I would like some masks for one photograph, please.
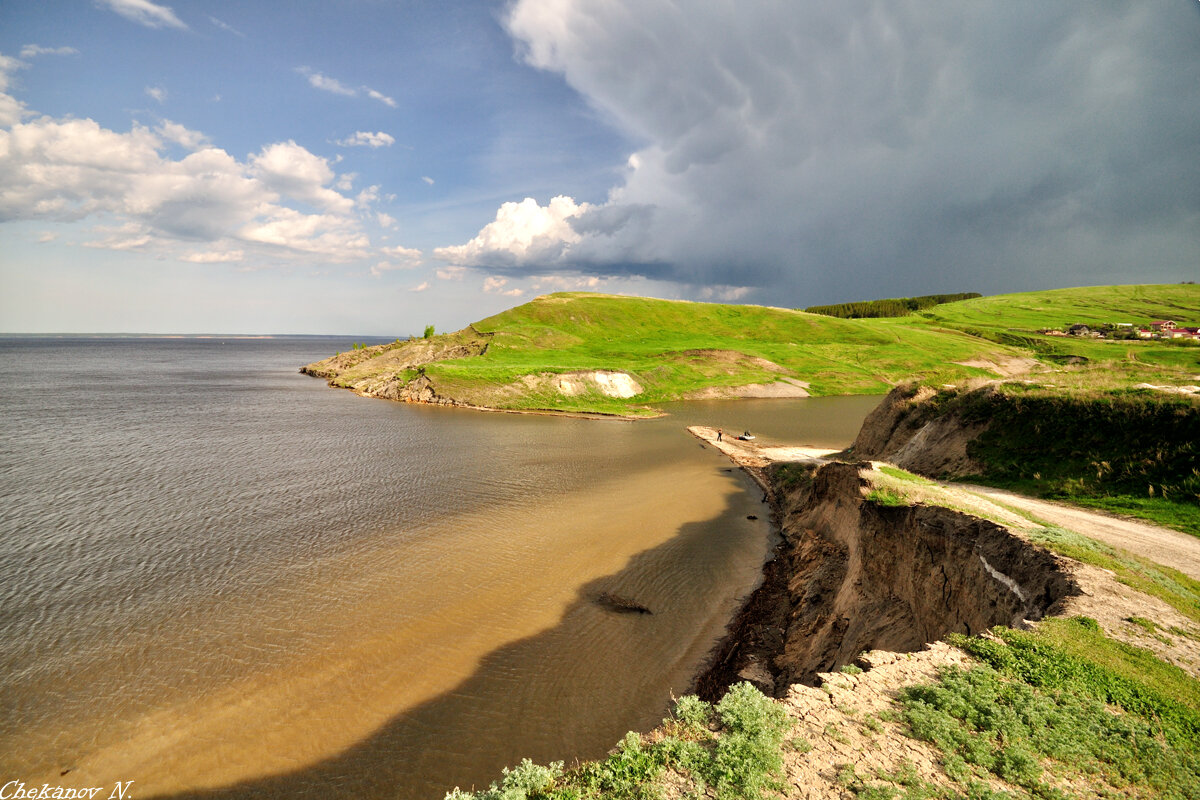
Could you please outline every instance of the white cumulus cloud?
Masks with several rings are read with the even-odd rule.
[[[209,138],[200,132],[191,130],[180,124],[164,119],[156,128],[157,133],[164,139],[175,143],[188,150],[198,150],[210,146]]]
[[[251,159],[256,175],[270,188],[310,204],[335,212],[345,214],[353,208],[355,202],[330,187],[336,177],[327,159],[318,156],[290,140],[268,146]]]
[[[462,245],[443,247],[433,251],[436,257],[460,266],[501,268],[534,266],[560,263],[571,246],[582,238],[572,227],[570,220],[587,211],[587,204],[580,205],[568,196],[556,196],[543,208],[531,197],[519,202],[506,202],[499,208],[495,220],[484,227],[473,239]]]

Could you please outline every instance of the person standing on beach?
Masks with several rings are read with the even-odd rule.
[[[723,433],[722,429],[718,428],[717,431],[717,436],[716,441],[721,442]]]

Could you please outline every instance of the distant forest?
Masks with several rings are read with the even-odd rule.
[[[970,292],[964,293],[931,295],[908,298],[896,298],[807,307],[806,312],[841,318],[868,318],[901,317],[940,304],[981,297],[981,293]]]

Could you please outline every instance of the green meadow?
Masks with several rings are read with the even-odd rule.
[[[330,375],[338,386],[394,374],[403,382],[424,373],[442,395],[477,405],[510,409],[585,412],[639,416],[653,413],[654,405],[713,391],[788,380],[805,382],[813,395],[879,394],[902,382],[956,383],[1032,369],[1034,380],[1068,389],[1111,389],[1143,382],[1186,384],[1200,381],[1200,347],[1161,342],[1120,342],[1039,336],[1037,328],[1074,323],[1129,322],[1140,325],[1163,317],[1200,325],[1200,287],[1191,285],[1080,288],[987,297],[947,303],[901,318],[844,319],[770,307],[686,302],[582,293],[560,293],[540,297],[451,334],[356,351],[352,368]],[[571,396],[556,390],[553,381],[533,378],[594,371],[624,372],[644,390],[629,399],[610,397],[591,387]],[[445,358],[407,370],[396,368],[414,347],[439,344],[488,346],[482,355]]]

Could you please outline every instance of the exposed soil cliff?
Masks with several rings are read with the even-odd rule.
[[[433,339],[415,339],[354,350],[302,367],[299,372],[328,380],[329,385],[350,389],[362,395],[394,400],[445,405],[470,405],[438,391],[423,368],[430,363],[482,355],[488,348],[491,338],[469,327],[458,333]]]
[[[857,459],[883,460],[924,476],[956,479],[965,478],[1042,497],[1102,502],[1105,509],[1146,516],[1178,527],[1196,529],[1200,499],[1200,398],[1136,388],[1116,393],[1021,382],[990,382],[978,387],[898,387],[869,415],[848,454]]]
[[[783,537],[772,560],[765,569],[763,585],[751,596],[709,669],[697,682],[698,692],[713,698],[735,680],[750,680],[768,692],[783,693],[789,684],[811,681],[816,674],[853,662],[865,650],[915,651],[951,632],[974,634],[998,624],[1017,625],[1024,619],[1039,619],[1056,601],[1079,592],[1060,560],[991,522],[936,506],[886,506],[868,500],[860,470],[868,465],[829,463],[808,465],[780,464],[767,470]]]
[[[987,422],[966,422],[957,413],[940,413],[937,392],[931,388],[902,386],[892,390],[867,418],[849,452],[861,459],[883,460],[920,474],[957,476],[982,473],[983,468],[968,455],[968,445],[989,427]]]

